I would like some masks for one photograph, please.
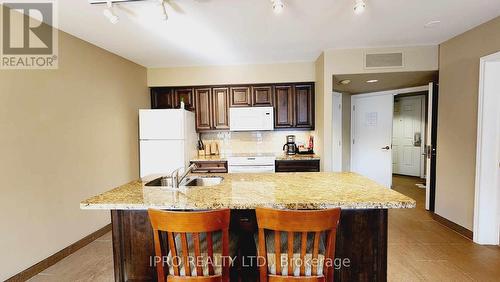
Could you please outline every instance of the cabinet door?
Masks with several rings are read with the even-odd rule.
[[[213,103],[212,107],[213,117],[213,128],[221,130],[229,129],[229,88],[213,88],[212,91],[213,98],[212,99]]]
[[[280,85],[275,87],[275,128],[288,128],[293,127],[293,108],[294,110],[293,103],[293,87],[290,85]]]
[[[189,110],[193,110],[195,107],[194,108],[193,97],[193,89],[191,88],[176,88],[174,91],[175,95],[174,96],[175,99],[174,104],[174,108],[180,108],[180,104],[181,100],[183,100],[185,104],[185,109]]]
[[[295,86],[295,119],[294,123],[295,127],[300,128],[314,128],[314,121],[313,112],[314,104],[313,89],[311,84],[299,84]]]
[[[212,106],[212,97],[210,88],[201,88],[195,90],[195,100],[196,108],[195,106],[196,118],[196,131],[205,130],[210,130],[212,127],[212,116],[211,112]]]
[[[318,160],[277,160],[275,163],[275,171],[278,172],[319,172],[320,170],[320,161]]]
[[[252,105],[251,97],[250,92],[250,87],[231,87],[230,90],[230,107],[248,107]]]
[[[253,105],[256,106],[272,106],[273,104],[273,90],[272,86],[254,86],[253,88],[252,86],[252,91]]]
[[[173,99],[174,101],[173,95],[174,97],[172,90],[169,88],[160,87],[162,88],[152,88],[151,91],[151,105],[152,109],[166,109],[173,108]]]

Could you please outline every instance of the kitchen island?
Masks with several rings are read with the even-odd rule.
[[[144,185],[155,176],[131,182],[81,202],[81,209],[92,209],[111,210],[115,277],[115,281],[156,281],[156,270],[150,263],[150,257],[154,256],[153,235],[147,213],[148,208],[172,210],[201,210],[227,208],[232,209],[231,222],[231,230],[240,237],[240,254],[255,255],[255,245],[253,241],[253,233],[256,229],[255,208],[260,206],[284,209],[320,209],[338,207],[342,208],[341,217],[336,240],[336,258],[349,260],[349,265],[335,270],[335,281],[385,281],[387,273],[387,209],[396,208],[414,208],[416,204],[414,200],[354,173],[318,173],[225,174],[215,174],[224,178],[223,182],[215,186],[183,187],[176,189]],[[252,278],[256,269],[249,268],[242,271]]]

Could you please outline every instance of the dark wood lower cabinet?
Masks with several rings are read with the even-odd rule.
[[[226,173],[228,172],[228,168],[227,161],[192,161],[189,163],[194,164],[192,163],[196,164],[196,168],[192,170],[192,173]]]
[[[275,162],[275,171],[278,172],[319,172],[320,170],[320,160],[278,160],[276,161]]]
[[[351,210],[346,209],[341,212],[340,224],[337,231],[335,261],[340,266],[335,268],[335,281],[387,281],[387,209]],[[156,271],[149,261],[154,255],[153,235],[147,212],[143,210],[111,210],[112,223],[115,281],[156,281]],[[239,244],[240,256],[256,256],[256,250],[253,235],[256,230],[255,210],[231,210],[231,231],[235,234],[239,234],[241,239]],[[239,276],[246,281],[257,281],[256,269],[251,267],[241,269]]]

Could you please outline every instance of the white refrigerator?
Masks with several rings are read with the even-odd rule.
[[[182,109],[140,109],[139,114],[140,178],[152,174],[168,174],[174,170],[181,167],[186,167],[191,159],[197,154],[197,134],[195,128],[195,113]]]

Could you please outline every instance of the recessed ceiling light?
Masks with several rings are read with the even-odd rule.
[[[356,0],[355,3],[354,8],[354,12],[355,14],[359,14],[363,13],[366,8],[366,2],[365,4],[364,0]]]
[[[373,79],[371,80],[367,80],[366,83],[375,83],[379,81],[377,79]]]
[[[430,21],[423,26],[426,28],[431,28],[438,27],[440,25],[441,21],[437,20],[432,20],[434,21]]]
[[[282,12],[284,8],[284,4],[283,0],[271,0],[272,4],[273,11],[278,14]]]
[[[345,79],[338,82],[343,85],[347,85],[352,82],[350,81],[352,80],[347,79]]]

